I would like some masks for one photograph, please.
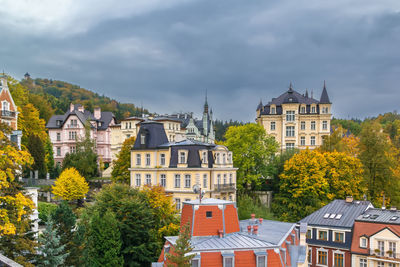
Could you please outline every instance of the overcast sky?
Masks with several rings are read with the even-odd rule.
[[[280,0],[117,0],[0,0],[0,68],[20,80],[27,71],[34,78],[41,77],[66,81],[122,101],[144,106],[154,112],[167,113],[190,110],[200,117],[206,89],[216,118],[254,121],[256,107],[260,99],[265,103],[284,92],[292,81],[295,90],[301,93],[313,90],[315,98],[319,99],[325,79],[332,104],[334,116],[343,118],[354,117],[361,118],[399,109],[400,97],[400,0],[294,0],[290,1]]]

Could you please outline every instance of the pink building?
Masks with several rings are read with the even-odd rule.
[[[106,166],[111,162],[111,126],[116,124],[116,120],[112,112],[102,112],[99,107],[95,108],[93,114],[89,111],[84,109],[83,105],[71,103],[68,111],[63,115],[53,115],[50,119],[46,126],[48,128],[49,134],[53,147],[54,157],[56,164],[61,164],[66,154],[75,152],[77,140],[85,136],[85,124],[90,123],[91,127],[90,136],[95,142],[98,156],[102,159]]]

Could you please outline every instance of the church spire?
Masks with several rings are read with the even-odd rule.
[[[324,79],[324,83],[323,90],[321,95],[320,102],[322,104],[331,104],[327,91],[326,87],[326,83]]]
[[[206,89],[205,100],[204,109],[204,113],[207,113],[208,115],[208,104],[207,95],[207,91]]]

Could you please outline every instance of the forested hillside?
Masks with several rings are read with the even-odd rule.
[[[62,114],[66,112],[71,102],[81,104],[87,109],[93,111],[94,106],[99,106],[104,111],[112,111],[118,120],[130,116],[139,116],[142,112],[142,109],[133,104],[121,103],[104,95],[100,95],[91,91],[66,82],[56,80],[36,78],[38,79],[25,79],[20,82],[30,93],[30,102],[38,108],[40,112],[40,116],[47,122],[51,115],[56,114]],[[148,113],[148,110],[144,109],[143,113]]]

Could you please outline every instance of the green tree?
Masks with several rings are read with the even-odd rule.
[[[101,217],[96,211],[91,217],[87,229],[85,245],[86,264],[85,265],[93,267],[100,266],[108,266],[112,267],[117,266],[123,266],[123,258],[121,255],[121,249],[122,243],[118,223],[113,213],[107,210]]]
[[[192,258],[196,255],[192,254],[190,255],[186,255],[192,251],[191,243],[190,242],[191,238],[190,227],[190,222],[187,223],[187,224],[183,226],[176,241],[176,243],[171,250],[170,253],[166,254],[167,262],[167,266],[170,267],[190,267]]]
[[[41,140],[37,135],[33,134],[32,134],[28,137],[28,141],[27,148],[34,160],[34,162],[31,167],[30,169],[33,171],[38,171],[40,179],[41,178],[45,178],[47,170],[45,162],[45,150],[43,144]]]
[[[130,137],[123,142],[121,150],[117,155],[117,159],[113,161],[113,163],[112,180],[116,182],[122,182],[128,184],[130,183],[130,172],[129,170],[131,162],[131,150],[133,146],[135,141],[135,137]]]
[[[63,161],[63,170],[72,167],[79,171],[80,174],[88,180],[94,177],[98,177],[99,173],[98,161],[98,157],[95,151],[95,145],[94,141],[90,137],[90,124],[85,124],[85,137],[81,138],[77,143],[76,148],[76,152],[72,153],[67,153]]]
[[[229,127],[225,135],[226,141],[222,143],[233,153],[233,162],[235,167],[239,168],[237,172],[237,189],[247,191],[250,189],[255,189],[260,187],[260,186],[270,174],[269,165],[279,146],[273,137],[267,135],[264,128],[260,125],[251,123],[240,126],[233,126]]]
[[[52,144],[49,137],[46,140],[45,144],[44,142],[45,157],[45,162],[46,168],[51,177],[58,177],[59,173],[56,172],[54,157],[53,148]]]
[[[60,239],[55,228],[52,220],[51,219],[46,222],[46,228],[44,232],[40,235],[38,240],[39,242],[38,254],[37,258],[36,266],[52,266],[50,267],[64,266],[65,259],[69,255],[65,251],[65,245],[61,245]]]
[[[362,130],[360,134],[360,141],[359,146],[360,152],[359,157],[364,167],[364,176],[368,186],[368,195],[371,200],[377,201],[382,192],[389,191],[387,186],[392,178],[393,177],[392,168],[396,164],[390,154],[393,149],[388,135],[382,131],[381,125],[375,121],[363,123]],[[381,203],[374,203],[381,205]]]
[[[299,152],[297,149],[291,149],[289,150],[285,150],[273,157],[270,164],[270,174],[269,179],[266,180],[261,189],[265,191],[271,191],[275,194],[279,192],[280,184],[280,176],[284,169],[284,165],[286,161],[292,158],[295,154]]]

